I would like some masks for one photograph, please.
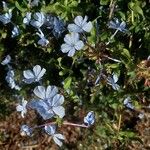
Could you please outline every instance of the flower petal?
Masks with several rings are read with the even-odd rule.
[[[75,44],[75,49],[77,50],[81,50],[84,46],[84,44],[81,40],[79,41]]]
[[[62,143],[57,137],[53,136],[53,139],[55,143],[61,147],[62,145]]]
[[[54,96],[52,102],[52,106],[56,107],[62,105],[64,101],[64,96],[59,94],[58,94]]]
[[[37,65],[33,67],[33,71],[35,76],[37,77],[41,71],[41,66]]]
[[[70,45],[66,44],[62,44],[61,47],[61,51],[64,53],[66,53],[72,49],[72,47]]]
[[[30,70],[26,70],[24,71],[23,72],[23,76],[27,79],[35,78],[34,77],[34,75],[32,71]]]
[[[34,94],[38,97],[42,99],[45,99],[45,93],[46,95],[45,87],[43,86],[38,86],[34,88]]]
[[[44,128],[47,134],[54,136],[53,135],[55,134],[56,130],[56,126],[54,125],[46,125]]]
[[[69,51],[68,56],[71,57],[75,54],[75,48],[73,48]]]
[[[82,28],[84,31],[89,32],[91,31],[92,27],[92,22],[89,22],[85,24]]]
[[[65,115],[65,111],[64,107],[60,106],[56,107],[54,107],[52,108],[55,114],[59,116],[61,118],[63,118]]]
[[[71,57],[75,54],[75,48],[73,48],[69,51],[68,56]]]
[[[45,73],[46,71],[46,69],[44,67],[40,72],[37,77],[38,82],[39,81]]]
[[[58,88],[55,86],[48,86],[46,90],[46,98],[50,98],[57,94],[58,92]]]
[[[83,18],[82,16],[77,16],[74,20],[75,24],[81,27],[82,26]]]
[[[69,32],[76,32],[80,33],[84,30],[80,29],[82,28],[75,24],[69,24],[68,27]]]

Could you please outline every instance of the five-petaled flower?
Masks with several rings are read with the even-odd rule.
[[[118,19],[116,18],[113,20],[115,21],[111,21],[108,23],[108,27],[114,29],[118,30],[122,32],[127,32],[126,25],[127,24],[123,21],[120,23]]]
[[[16,108],[17,111],[20,112],[21,112],[21,115],[24,119],[24,116],[27,112],[27,107],[26,109],[27,103],[26,99],[25,101],[23,97],[21,104],[18,104],[18,106]]]
[[[27,12],[23,20],[23,23],[27,25],[29,25],[31,18],[31,13],[29,12]]]
[[[131,99],[132,98],[128,97],[124,99],[123,104],[128,108],[133,110],[134,108],[133,103],[132,105]]]
[[[113,73],[112,78],[110,75],[107,79],[107,83],[112,86],[113,89],[115,90],[119,90],[120,86],[117,84],[118,78],[118,76],[117,75]]]
[[[45,17],[43,13],[44,12],[38,12],[33,15],[34,18],[35,19],[31,20],[30,24],[36,28],[40,28],[44,23],[45,21]]]
[[[30,102],[29,105],[30,107],[34,109],[42,116],[44,120],[50,119],[52,117],[56,114],[57,115],[61,118],[63,118],[65,114],[65,112],[64,107],[60,106],[63,104],[64,100],[64,99],[63,95],[58,94],[57,95],[58,91],[57,87],[53,86],[49,86],[46,88],[43,86],[36,86],[34,90],[34,94],[39,98],[41,98],[36,100],[35,99]]]
[[[68,30],[71,32],[76,32],[80,33],[85,32],[90,32],[92,28],[92,24],[91,21],[87,22],[87,18],[88,19],[86,15],[84,18],[84,20],[82,16],[77,16],[74,20],[74,24],[69,24],[68,26]]]
[[[12,10],[10,8],[7,13],[0,15],[0,20],[4,25],[10,23],[11,22],[12,14]]]
[[[42,31],[39,29],[39,32],[41,33],[36,33],[40,38],[40,40],[38,42],[39,45],[43,46],[47,46],[49,43],[49,42],[45,37]]]
[[[32,128],[31,128],[27,125],[23,125],[22,124],[21,129],[20,131],[22,136],[26,136],[24,135],[31,136],[32,134]]]
[[[95,116],[93,111],[92,111],[88,112],[89,113],[85,116],[87,117],[84,117],[84,123],[88,125],[89,126],[93,125],[95,121]]]
[[[17,26],[13,26],[15,27],[13,28],[11,37],[13,38],[19,35],[20,34],[19,29]]]
[[[83,41],[79,40],[79,34],[77,33],[73,33],[73,32],[70,34],[65,35],[64,41],[67,43],[61,45],[61,51],[64,53],[68,53],[68,57],[69,55],[70,57],[74,55],[76,50],[81,50],[84,46],[84,45]]]
[[[34,82],[39,82],[43,76],[45,74],[46,70],[45,68],[41,68],[41,66],[37,65],[33,67],[33,71],[31,70],[27,70],[23,71],[23,75],[24,77],[23,81],[28,84],[30,84]]]
[[[56,131],[56,126],[54,125],[48,125],[44,127],[45,130],[48,135],[49,133],[50,137],[51,135],[55,143],[61,147],[62,145],[62,141],[60,141],[65,139],[63,135],[61,134],[55,133]]]

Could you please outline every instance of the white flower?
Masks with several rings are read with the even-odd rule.
[[[45,68],[41,69],[41,66],[37,65],[33,67],[33,71],[31,70],[27,70],[23,71],[23,75],[25,79],[23,79],[24,82],[28,84],[30,84],[34,82],[39,82],[44,74],[45,74],[46,70]]]
[[[41,38],[38,42],[38,44],[42,46],[46,46],[50,43],[49,42],[45,37],[42,31],[39,29],[39,32],[41,33],[35,33]]]
[[[15,27],[13,28],[11,37],[13,38],[19,35],[20,31],[19,33],[19,28],[17,26],[13,26]]]
[[[61,51],[64,53],[68,53],[68,56],[73,56],[74,55],[76,50],[80,50],[84,47],[84,43],[80,40],[79,39],[79,34],[77,33],[73,33],[65,35],[64,41],[67,43],[61,45]]]
[[[84,123],[88,125],[89,126],[93,125],[95,121],[95,116],[93,111],[90,111],[86,116],[85,118],[84,116]]]
[[[91,21],[87,22],[87,18],[88,19],[86,15],[84,18],[84,20],[82,16],[78,16],[74,19],[74,23],[76,24],[69,24],[68,26],[68,30],[71,32],[76,32],[80,33],[85,32],[90,32],[92,28],[92,24]]]
[[[11,59],[10,55],[7,55],[3,61],[1,63],[2,65],[6,65],[10,63]]]
[[[115,74],[113,74],[112,78],[110,75],[107,79],[107,83],[112,86],[113,89],[115,90],[119,90],[120,86],[117,84],[118,78],[119,77]]]
[[[40,28],[44,23],[45,21],[45,17],[43,13],[41,11],[40,13],[38,12],[33,15],[34,19],[32,20],[31,20],[30,24],[36,28]]]
[[[25,101],[23,97],[21,104],[19,104],[16,108],[17,111],[20,112],[21,112],[21,115],[24,119],[24,116],[27,112],[27,108],[26,107],[27,103],[26,99]]]
[[[4,25],[10,23],[11,22],[12,14],[12,10],[10,9],[7,11],[9,12],[2,15],[0,15],[0,20]]]
[[[31,18],[31,13],[29,12],[27,12],[25,18],[23,19],[23,23],[27,25],[29,25]]]
[[[62,145],[62,141],[60,141],[65,139],[63,135],[62,134],[58,134],[54,133],[56,132],[56,126],[52,125],[46,125],[48,126],[44,126],[46,127],[44,128],[47,134],[50,134],[48,135],[52,136],[53,139],[55,143],[61,147]]]

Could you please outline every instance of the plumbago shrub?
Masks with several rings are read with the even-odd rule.
[[[17,106],[15,110],[22,118],[24,123],[20,125],[20,133],[30,138],[35,136],[36,131],[43,132],[51,137],[56,145],[65,147],[66,137],[58,130],[67,126],[80,129],[83,140],[78,140],[75,149],[114,149],[112,148],[121,149],[125,147],[128,149],[135,148],[135,144],[141,144],[144,149],[146,146],[145,139],[141,139],[138,125],[148,119],[148,110],[150,109],[149,98],[150,74],[150,43],[149,45],[150,33],[149,16],[150,10],[148,1],[136,0],[126,2],[122,0],[99,0],[92,1],[88,0],[83,1],[67,0],[63,1],[33,0],[16,1],[1,1],[0,18],[0,42],[1,76],[0,78],[1,96],[0,106],[7,107],[12,101]],[[27,114],[32,111],[35,111],[33,118],[37,117],[39,123],[34,123],[34,118],[31,126],[27,120]],[[9,114],[4,113],[2,108],[3,115]]]

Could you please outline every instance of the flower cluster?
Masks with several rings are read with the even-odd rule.
[[[74,56],[75,52],[79,50],[83,49],[84,45],[83,40],[82,42],[79,38],[79,33],[90,32],[92,28],[92,24],[91,22],[87,22],[87,16],[85,16],[84,20],[82,16],[77,16],[74,20],[74,24],[69,24],[68,27],[69,32],[72,32],[69,34],[65,35],[64,40],[65,43],[61,45],[61,51],[64,53],[68,53],[69,58],[70,57]]]
[[[5,80],[6,80],[8,84],[11,89],[20,90],[21,88],[20,89],[19,84],[18,86],[15,80],[15,74],[13,69],[11,65],[10,64],[11,59],[10,55],[7,55],[3,61],[0,63],[5,66],[6,66],[6,67],[8,71],[7,72],[7,76],[6,74]]]

